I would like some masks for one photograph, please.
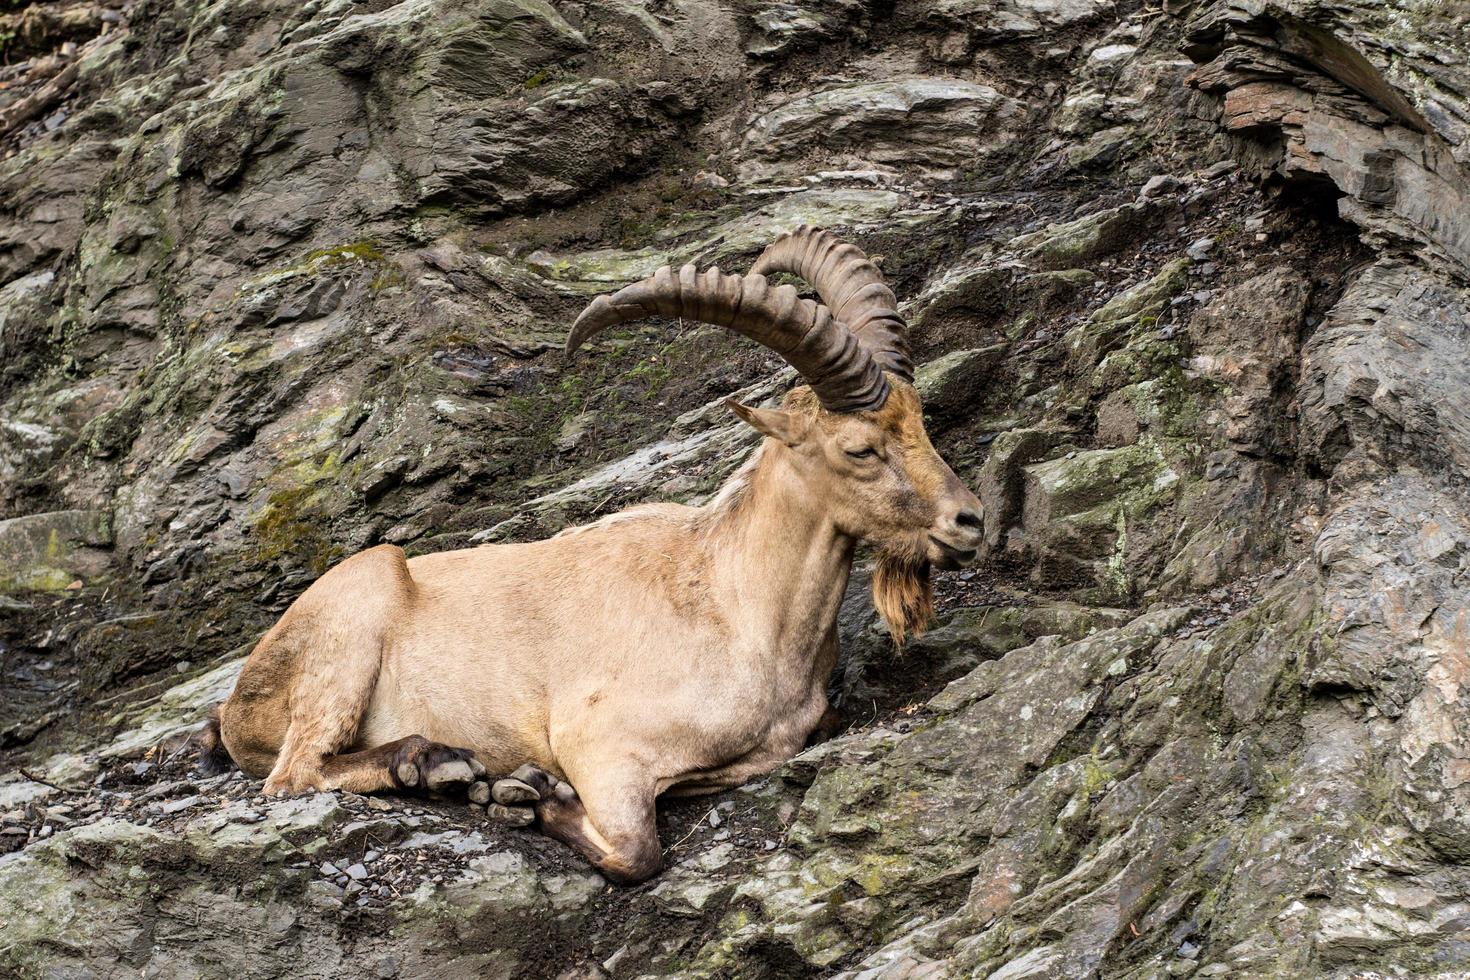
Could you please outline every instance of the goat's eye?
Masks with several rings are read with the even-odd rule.
[[[866,448],[845,451],[848,456],[855,459],[865,459],[870,458],[876,455],[876,451],[871,447],[864,447]]]

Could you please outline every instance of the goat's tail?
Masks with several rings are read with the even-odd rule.
[[[210,710],[208,720],[191,738],[192,744],[199,749],[199,757],[196,766],[196,772],[206,776],[218,775],[237,766],[224,745],[220,732],[220,714],[222,705],[217,705]]]

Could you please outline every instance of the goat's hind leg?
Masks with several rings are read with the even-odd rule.
[[[264,785],[266,795],[282,795],[327,789],[326,763],[354,742],[372,695],[380,665],[381,639],[377,636],[363,636],[356,642],[330,642],[323,636],[315,649],[302,652],[299,672],[292,684],[285,735]],[[311,629],[308,640],[319,640],[320,630]]]
[[[233,706],[243,717],[253,702],[270,702],[275,712],[284,712],[284,727],[264,789],[267,794],[295,793],[324,788],[326,761],[354,744],[378,682],[384,650],[397,623],[410,614],[414,586],[401,549],[385,545],[364,552],[336,566],[311,586],[292,606],[253,653],[222,715],[228,744]]]
[[[529,805],[534,811],[543,833],[577,850],[607,877],[617,883],[637,883],[655,874],[661,865],[661,853],[656,831],[654,787],[634,774],[621,775],[613,770],[605,770],[596,778],[584,779],[582,791],[529,763],[505,779],[497,780],[490,790],[496,806],[512,813]]]

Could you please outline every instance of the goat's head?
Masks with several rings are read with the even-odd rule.
[[[567,343],[569,353],[596,332],[614,324],[653,315],[679,316],[729,327],[779,352],[809,383],[791,392],[779,410],[728,403],[736,415],[784,448],[808,489],[829,505],[834,523],[841,532],[872,543],[878,551],[873,597],[896,639],[922,628],[931,613],[930,567],[957,568],[974,560],[982,537],[980,503],[939,456],[925,432],[919,396],[914,388],[906,326],[877,268],[860,250],[823,231],[803,226],[770,245],[747,276],[722,275],[715,267],[699,275],[693,266],[660,269],[654,276],[592,302],[575,324]],[[779,272],[795,273],[814,285],[822,303],[801,299],[791,285],[772,287],[764,276]]]

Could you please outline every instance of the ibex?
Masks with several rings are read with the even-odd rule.
[[[213,743],[275,795],[338,788],[358,792],[463,786],[500,819],[530,824],[579,851],[612,881],[635,882],[655,874],[662,862],[653,809],[658,795],[711,793],[766,773],[798,752],[831,711],[824,691],[837,656],[836,618],[858,542],[875,546],[874,601],[897,640],[923,625],[932,610],[930,567],[956,568],[973,560],[981,538],[980,503],[936,453],[924,429],[904,323],[876,266],[856,247],[805,225],[773,242],[746,277],[668,268],[590,304],[570,330],[568,353],[611,325],[660,314],[725,326],[780,353],[808,382],[788,393],[779,411],[728,402],[733,412],[766,438],[707,505],[642,505],[534,543],[491,545],[406,559],[399,547],[376,546],[332,568],[300,596],[252,651],[232,693],[216,713]],[[766,280],[774,272],[794,273],[814,286],[822,304]],[[491,785],[485,773],[512,773]]]

